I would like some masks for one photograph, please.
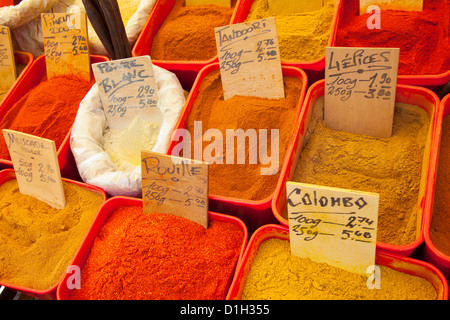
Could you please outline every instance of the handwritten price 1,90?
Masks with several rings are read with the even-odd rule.
[[[348,239],[362,241],[366,242],[370,242],[370,239],[372,239],[372,233],[367,231],[364,232],[356,230],[355,231],[351,230],[343,230],[341,235],[341,239],[343,240],[347,240]],[[366,240],[361,240],[361,238],[368,239]],[[353,234],[353,238],[352,236]]]

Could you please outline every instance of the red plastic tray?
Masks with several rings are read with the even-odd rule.
[[[311,84],[319,80],[324,78],[325,60],[325,54],[322,57],[312,61],[288,61],[282,60],[282,65],[286,66],[290,66],[297,67],[302,69],[306,72]],[[232,23],[239,23],[244,22],[247,18],[251,8],[254,0],[241,0],[237,7],[236,13],[233,19],[232,18]],[[331,31],[328,43],[328,46],[334,46],[336,27],[337,17],[341,15],[343,8],[342,0],[336,0],[336,5],[332,23],[331,26]]]
[[[45,57],[43,54],[33,62],[29,68],[17,82],[14,85],[10,90],[4,100],[0,105],[0,118],[3,118],[7,111],[32,88],[46,79],[46,68]],[[67,129],[67,134],[57,152],[61,175],[66,178],[81,181],[70,147],[69,142],[72,124],[68,124]],[[110,60],[106,56],[91,55],[91,63],[102,62]],[[13,168],[12,160],[0,159],[0,169],[9,168]],[[94,84],[94,78],[91,70],[91,80]]]
[[[448,284],[443,274],[437,268],[430,264],[422,261],[390,253],[382,252],[376,252],[376,264],[388,267],[401,272],[421,277],[432,283],[438,294],[438,300],[448,300],[449,289]],[[265,241],[272,238],[276,238],[289,241],[289,231],[287,227],[278,225],[266,225],[255,231],[251,237],[245,251],[240,265],[236,271],[235,277],[226,300],[241,300],[247,277],[254,259],[261,244]]]
[[[50,288],[46,290],[38,290],[21,286],[6,283],[0,281],[0,286],[4,286],[14,290],[19,291],[29,296],[34,297],[40,299],[51,299],[55,301],[58,284],[62,281],[63,275],[61,275],[60,281]],[[81,182],[63,178],[63,181],[69,182],[74,184],[102,195],[104,203],[107,198],[105,192],[101,189]],[[0,185],[8,181],[17,178],[13,169],[5,169],[0,171]],[[85,240],[83,240],[80,245],[79,250]],[[69,265],[73,265],[72,261]],[[38,275],[38,270],[36,270]]]
[[[138,56],[147,55],[151,56],[151,50],[153,39],[169,14],[174,6],[176,0],[157,0],[143,29],[132,50],[132,56]],[[178,77],[183,87],[189,89],[192,85],[199,71],[205,66],[214,62],[218,62],[217,54],[216,56],[206,61],[178,61],[156,60],[152,59],[152,63],[165,69],[174,72]],[[241,0],[237,0],[234,12],[231,19],[232,22],[238,5]]]
[[[428,178],[433,175],[435,168],[432,164],[432,154],[436,124],[437,111],[439,107],[439,99],[436,94],[427,89],[418,87],[402,85],[397,85],[396,96],[396,102],[417,105],[426,111],[430,116],[430,127],[431,137],[425,150],[423,163],[423,167],[424,176],[421,177],[421,187],[419,193],[418,204],[421,210],[422,216],[417,222],[418,226],[418,233],[415,241],[407,245],[395,245],[381,242],[377,242],[377,248],[384,251],[391,252],[402,255],[411,255],[415,250],[423,241],[423,227],[424,221],[429,213],[429,209],[426,205],[426,195],[430,193],[433,187]],[[304,136],[310,120],[314,103],[319,97],[323,96],[325,80],[320,80],[312,85],[308,90],[301,113],[298,134],[295,138],[288,153],[292,157],[288,159],[287,167],[282,178],[279,183],[272,202],[272,210],[277,220],[281,225],[288,226],[288,220],[283,215],[286,205],[286,183],[292,179],[303,144]]]
[[[73,260],[72,265],[80,266],[81,272],[89,256],[93,244],[98,234],[103,226],[107,221],[112,213],[120,206],[142,206],[142,199],[133,198],[131,197],[117,196],[109,199],[105,202],[89,231],[79,251]],[[240,219],[230,216],[209,211],[209,220],[225,222],[234,224],[240,227],[243,232],[242,244],[237,262],[236,263],[235,269],[240,265],[240,262],[244,253],[248,238],[248,231],[246,226]],[[58,300],[70,300],[71,289],[68,288],[66,284],[70,274],[66,274],[62,281],[60,283],[57,290],[57,296]],[[229,281],[228,288],[234,279],[235,270],[232,271]]]
[[[434,187],[431,188],[427,198],[427,211],[430,213],[425,217],[424,224],[424,237],[425,245],[423,253],[425,260],[438,267],[445,275],[450,280],[450,257],[439,250],[436,247],[431,240],[430,235],[430,231],[433,208],[433,203],[437,171],[441,138],[442,134],[442,123],[444,118],[450,114],[450,93],[441,102],[437,120],[435,135],[435,143],[432,152],[432,160],[430,165],[433,166],[433,175],[430,176],[429,183]]]
[[[209,194],[209,204],[212,211],[225,213],[238,217],[243,220],[250,229],[254,230],[264,224],[277,222],[273,216],[271,206],[272,196],[262,200],[256,201],[226,197],[219,195]],[[198,76],[188,97],[174,130],[186,128],[187,120],[196,98],[198,94],[201,83],[204,77],[214,70],[219,70],[219,63],[214,63],[205,67],[200,71]],[[302,92],[299,95],[297,118],[302,110],[302,104],[306,93],[307,83],[307,77],[305,72],[299,68],[283,66],[282,68],[284,76],[296,77],[303,80]],[[296,127],[287,149],[285,159],[288,159],[292,156],[289,154],[293,140],[297,133],[298,128]],[[280,160],[280,180],[288,164],[286,160]],[[172,149],[179,143],[172,138],[168,148],[167,154],[171,154]]]
[[[446,72],[441,74],[433,75],[398,75],[397,82],[399,84],[418,86],[424,87],[434,91],[438,90],[445,84],[450,81],[450,69]],[[336,23],[336,27],[334,37],[336,37],[338,29],[339,30],[344,12],[343,10],[339,10]],[[348,3],[357,0],[342,0],[342,7],[348,6]],[[332,43],[335,44],[335,38]]]
[[[0,0],[0,7],[8,6],[12,6],[14,5],[13,0]]]

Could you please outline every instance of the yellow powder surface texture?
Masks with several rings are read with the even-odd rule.
[[[248,275],[243,292],[242,300],[435,300],[437,296],[436,288],[426,279],[395,270],[385,266],[379,266],[381,271],[380,282],[380,289],[369,289],[367,285],[368,277],[343,270],[324,263],[315,262],[307,258],[302,258],[290,255],[290,241],[274,238],[263,241],[257,252]]]
[[[60,210],[55,209],[31,196],[21,194],[18,187],[17,180],[13,179],[3,183],[0,187],[0,282],[21,286],[35,290],[46,290],[56,285],[65,272],[93,221],[103,201],[103,195],[69,182],[63,181],[63,186],[66,199],[66,207]]]
[[[342,188],[375,193],[379,193],[379,208],[377,241],[397,245],[408,245],[416,239],[418,231],[417,225],[421,218],[419,203],[419,195],[424,155],[428,137],[430,124],[429,114],[425,110],[418,106],[396,103],[394,114],[393,132],[390,138],[379,138],[333,130],[327,127],[323,119],[323,96],[315,103],[305,142],[296,166],[293,181],[331,187]]]
[[[321,58],[325,53],[325,49],[328,44],[330,35],[335,8],[336,0],[325,0],[322,9],[308,12],[288,14],[276,14],[269,9],[268,0],[255,0],[245,21],[259,20],[264,18],[275,17],[279,43],[281,59],[288,61],[311,61]],[[289,0],[282,0],[287,2]]]

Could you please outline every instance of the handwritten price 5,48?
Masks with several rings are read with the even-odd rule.
[[[109,104],[107,113],[113,114],[111,115],[114,116],[117,114],[121,117],[122,117],[126,114],[127,110],[127,107],[119,105],[110,105]]]
[[[139,102],[139,108],[153,107],[157,107],[157,101],[150,98],[148,99],[140,99]]]

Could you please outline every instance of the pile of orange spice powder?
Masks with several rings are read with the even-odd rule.
[[[71,299],[90,300],[219,300],[225,298],[230,280],[244,241],[244,231],[237,224],[212,220],[207,229],[200,225],[187,219],[173,215],[157,213],[144,214],[141,206],[119,206],[111,215],[100,231],[94,242],[89,256],[81,272],[80,289],[72,290]]]

